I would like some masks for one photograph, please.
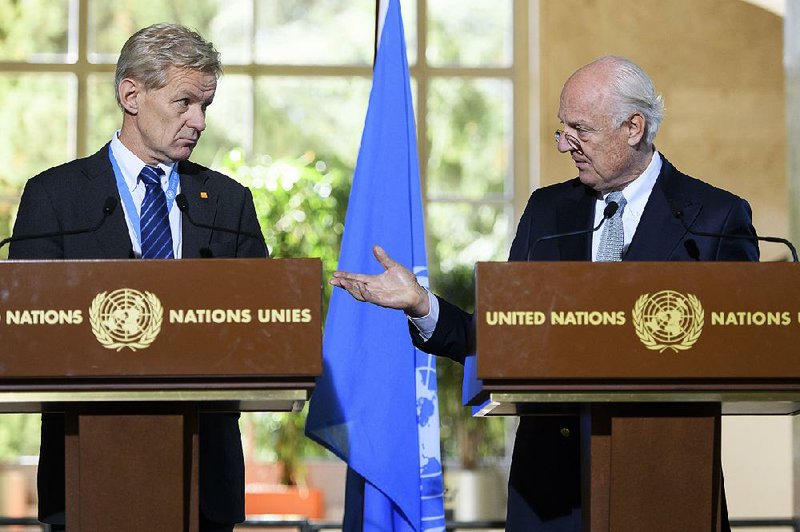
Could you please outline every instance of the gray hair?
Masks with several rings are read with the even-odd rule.
[[[633,114],[639,113],[645,118],[645,142],[649,145],[653,143],[664,115],[665,107],[663,97],[657,93],[653,82],[640,66],[625,58],[616,56],[607,56],[596,61],[609,62],[613,70],[612,83],[612,91],[617,100],[616,108],[614,115],[615,127],[619,126]]]
[[[197,32],[177,24],[162,23],[149,26],[138,31],[129,38],[122,48],[116,67],[115,84],[117,104],[122,107],[119,94],[119,86],[123,79],[130,78],[144,83],[145,90],[152,90],[164,87],[168,81],[169,66],[212,74],[218,78],[222,73],[220,55],[211,42],[206,41]]]

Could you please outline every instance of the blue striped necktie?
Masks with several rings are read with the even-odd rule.
[[[142,258],[149,259],[169,259],[174,258],[173,247],[166,197],[161,185],[161,177],[165,172],[159,167],[145,166],[138,176],[145,185],[146,190],[141,209],[140,221]]]

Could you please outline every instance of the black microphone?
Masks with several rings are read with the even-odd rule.
[[[609,201],[604,209],[602,218],[596,226],[590,229],[580,230],[543,236],[537,239],[530,248],[526,259],[529,261],[537,245],[542,241],[577,235],[593,233],[599,230],[607,219],[612,218],[619,208],[619,204],[614,201]]]
[[[688,226],[683,216],[683,211],[674,206],[672,208],[673,214],[681,223],[684,229],[691,235],[705,237],[764,241],[774,243],[780,243],[786,245],[790,251],[794,262],[798,262],[798,257],[796,249],[790,241],[786,239],[778,237],[750,235],[706,232],[702,231],[695,231]]]
[[[13,242],[56,237],[61,237],[94,232],[98,230],[105,222],[108,217],[114,212],[118,203],[117,198],[110,196],[105,199],[102,211],[102,216],[96,224],[90,227],[44,233],[14,236],[13,235],[0,241],[0,249],[7,244]]]
[[[195,221],[192,217],[189,211],[189,203],[186,197],[182,192],[175,197],[175,202],[179,209],[187,218],[190,223],[196,227],[233,234],[239,236],[244,236],[258,240],[264,247],[267,255],[269,257],[269,252],[265,242],[264,243],[263,235],[249,231],[206,224]]]

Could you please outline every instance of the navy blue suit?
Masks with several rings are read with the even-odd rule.
[[[106,144],[94,155],[52,168],[30,179],[23,192],[13,235],[32,235],[94,226],[100,218],[106,198],[114,197],[119,204],[98,231],[65,237],[28,240],[10,244],[9,259],[127,259],[133,257],[132,246]],[[200,509],[205,518],[216,523],[236,523],[244,520],[244,466],[237,414],[201,414],[199,423]],[[186,196],[193,219],[200,223],[261,234],[250,190],[223,175],[186,160],[178,165],[181,192]],[[40,519],[55,524],[63,522],[64,500],[64,420],[60,414],[44,414],[42,425],[42,437],[38,477]],[[182,258],[219,257],[265,257],[267,252],[263,240],[199,228],[190,223],[184,214],[182,222]]]
[[[748,240],[696,237],[689,234],[674,213],[681,212],[685,222],[694,231],[730,234],[755,235],[748,203],[739,197],[681,173],[662,156],[662,168],[625,257],[625,261],[758,261],[759,251],[756,242]],[[536,523],[568,515],[580,506],[580,432],[578,418],[574,416],[521,417],[514,448],[509,485],[507,530],[536,531]],[[531,196],[519,224],[509,257],[510,261],[591,261],[591,234],[542,241],[532,250],[532,243],[542,236],[592,228],[597,194],[576,178],[570,181],[538,189]],[[475,349],[475,331],[471,315],[440,299],[440,313],[436,328],[431,338],[425,343],[411,327],[415,345],[427,352],[461,361]]]

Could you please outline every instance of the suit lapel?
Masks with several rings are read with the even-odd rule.
[[[564,233],[586,229],[592,227],[596,197],[592,191],[585,186],[581,185],[573,188],[570,192],[562,198],[557,207],[556,218],[557,233]],[[591,252],[591,233],[577,236],[560,238],[558,242],[560,255],[559,260],[572,261],[581,261],[590,260]]]
[[[672,256],[676,248],[683,240],[687,232],[683,225],[674,213],[680,211],[687,225],[691,225],[703,206],[684,194],[682,182],[684,176],[679,172],[662,156],[662,169],[649,198],[624,260],[629,261],[666,261]]]
[[[112,213],[95,233],[98,245],[102,251],[104,258],[115,259],[130,259],[132,247],[129,233],[109,156],[109,146],[107,143],[101,150],[86,159],[86,175],[87,181],[85,190],[80,192],[86,200],[81,202],[90,207],[86,209],[80,214],[86,227],[96,224],[102,215],[102,209],[108,197],[113,197],[116,201],[116,205]]]
[[[208,187],[208,176],[206,171],[195,165],[183,162],[179,164],[181,192],[186,198],[188,205],[188,211],[195,222],[200,224],[213,225],[216,215],[216,197]],[[200,249],[209,247],[211,237],[211,230],[198,227],[190,222],[185,212],[182,216],[182,258],[200,258]]]

